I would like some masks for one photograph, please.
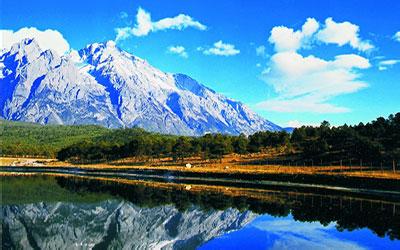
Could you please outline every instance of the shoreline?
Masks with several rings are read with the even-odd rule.
[[[356,198],[371,200],[378,200],[400,204],[400,191],[377,190],[367,189],[348,188],[342,187],[310,184],[269,182],[262,185],[230,185],[226,182],[208,182],[205,178],[202,182],[166,181],[161,178],[157,180],[153,179],[134,179],[121,176],[109,175],[87,175],[75,172],[18,172],[2,171],[0,168],[0,178],[15,177],[30,177],[39,176],[60,177],[73,178],[111,182],[133,185],[143,185],[156,188],[178,190],[194,192],[215,192],[223,194],[238,195],[251,194],[250,196],[256,195],[260,199],[264,196],[261,194],[282,194],[284,193],[298,195],[298,194],[322,196],[334,196],[352,199]],[[236,184],[247,184],[242,181]],[[169,179],[167,176],[165,179]]]
[[[158,166],[138,165],[88,164],[90,165],[73,164],[57,161],[53,159],[17,158],[0,158],[0,171],[4,173],[5,171],[19,173],[40,172],[69,173],[80,172],[91,175],[99,175],[103,174],[109,176],[115,175],[120,177],[127,176],[130,178],[136,178],[156,181],[168,178],[172,181],[180,181],[184,183],[228,183],[228,185],[239,187],[262,187],[267,185],[279,185],[288,186],[292,185],[324,188],[329,187],[366,190],[371,190],[389,192],[395,192],[394,196],[399,196],[400,190],[400,174],[387,171],[383,172],[374,170],[354,167],[339,166],[323,167],[318,166],[312,167],[294,167],[275,165],[247,165],[223,163],[224,164],[194,165],[189,168],[181,165],[162,165]],[[22,164],[11,166],[13,162],[22,162]]]
[[[195,173],[212,174],[216,173],[231,174],[292,174],[296,175],[301,174],[317,174],[354,177],[369,177],[379,179],[387,179],[400,180],[400,171],[393,172],[392,170],[382,170],[375,168],[371,168],[367,166],[341,166],[337,165],[327,166],[292,166],[273,164],[248,164],[245,160],[235,161],[224,160],[220,163],[216,162],[196,161],[188,168],[184,163],[158,162],[150,162],[146,164],[139,162],[128,161],[122,160],[118,160],[106,163],[94,163],[88,164],[64,162],[51,158],[38,158],[8,157],[0,157],[0,167],[41,167],[64,168],[94,169],[99,170],[112,170],[116,171],[133,170],[142,170],[191,172]],[[192,162],[191,159],[187,159],[188,163]]]

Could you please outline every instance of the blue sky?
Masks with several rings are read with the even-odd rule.
[[[2,0],[0,29],[16,32],[25,27],[34,27],[41,31],[51,29],[61,33],[71,49],[79,49],[90,43],[116,39],[118,29],[120,34],[117,44],[122,48],[149,61],[153,65],[165,71],[185,73],[217,91],[241,101],[266,118],[281,125],[317,124],[326,119],[335,125],[364,122],[400,111],[400,32],[396,38],[395,34],[400,31],[400,2],[388,0],[374,1],[198,1],[191,0],[163,1],[16,1]]]

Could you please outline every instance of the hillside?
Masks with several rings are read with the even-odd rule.
[[[98,126],[88,125],[74,126],[52,125],[45,125],[47,126],[32,123],[8,121],[4,120],[0,120],[0,134],[1,138],[0,143],[0,150],[2,155],[29,155],[53,157],[58,150],[75,143],[91,139],[95,137],[103,135],[107,133],[108,129]]]

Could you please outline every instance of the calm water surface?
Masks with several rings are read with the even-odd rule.
[[[70,177],[32,176],[30,177],[2,177],[1,190],[2,221],[1,236],[3,249],[400,249],[400,211],[398,197],[347,196],[342,194],[328,194],[289,190],[263,190],[255,192],[242,192],[235,195],[207,190],[200,192],[193,192],[187,185],[180,188],[157,187],[140,184],[124,184],[119,182]]]

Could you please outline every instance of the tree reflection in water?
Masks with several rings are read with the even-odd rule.
[[[326,195],[309,192],[304,193],[275,190],[271,192],[266,192],[256,197],[243,194],[234,196],[214,191],[193,191],[181,189],[162,188],[139,184],[133,185],[110,181],[104,181],[93,179],[62,177],[56,177],[57,183],[62,187],[74,192],[82,193],[86,192],[108,194],[122,198],[142,207],[154,207],[168,204],[172,204],[181,211],[185,210],[194,205],[201,209],[208,210],[214,209],[223,210],[230,208],[236,208],[241,211],[249,210],[256,213],[282,217],[291,214],[296,221],[307,222],[317,221],[324,225],[335,222],[338,230],[353,230],[363,228],[368,228],[381,237],[387,236],[391,239],[400,239],[400,212],[396,210],[399,204],[392,196],[389,200],[358,197],[352,197],[332,194]]]

